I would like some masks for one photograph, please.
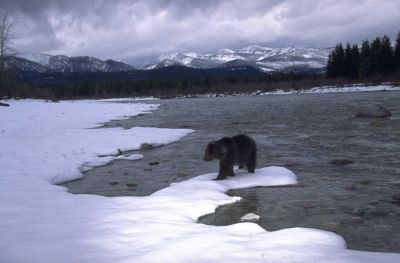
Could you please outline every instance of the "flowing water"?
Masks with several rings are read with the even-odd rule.
[[[400,139],[400,92],[375,92],[254,96],[161,100],[159,109],[150,114],[142,115],[125,120],[109,122],[106,126],[110,127],[121,126],[127,128],[135,126],[144,126],[168,128],[190,128],[196,131],[178,142],[156,148],[148,147],[138,151],[145,156],[138,161],[116,161],[110,165],[100,167],[86,173],[82,179],[63,184],[73,193],[97,194],[107,196],[141,196],[148,195],[175,182],[218,170],[218,162],[207,163],[202,161],[204,149],[209,141],[244,132],[254,138],[258,145],[258,167],[273,166],[285,166],[298,176],[299,182],[298,186],[276,187],[260,187],[230,191],[229,195],[242,196],[241,202],[220,207],[215,213],[201,217],[199,223],[218,225],[227,225],[239,222],[242,216],[250,212],[260,215],[259,225],[269,231],[295,227],[311,227],[335,232],[343,236],[351,249],[393,252],[400,252],[400,201],[393,197],[400,193],[400,166],[399,161]],[[383,105],[393,113],[392,117],[384,119],[363,119],[353,117],[361,110],[374,108],[379,104]]]

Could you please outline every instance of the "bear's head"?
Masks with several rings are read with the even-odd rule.
[[[216,159],[220,160],[224,158],[225,158],[227,150],[225,146],[218,142],[214,141],[213,141],[209,143],[206,148],[203,160],[208,162],[214,160],[212,159]]]

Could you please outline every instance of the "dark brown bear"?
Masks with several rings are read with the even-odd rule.
[[[207,162],[217,158],[220,162],[220,168],[219,173],[216,180],[222,180],[230,176],[234,176],[233,167],[236,163],[241,170],[246,165],[249,173],[254,173],[256,164],[256,158],[257,150],[255,141],[251,138],[243,134],[242,134],[231,137],[224,137],[217,141],[213,141],[209,143],[205,151],[205,154],[203,160]]]

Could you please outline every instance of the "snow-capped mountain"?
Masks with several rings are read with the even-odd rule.
[[[46,73],[47,69],[46,67],[38,63],[28,60],[24,58],[12,56],[6,57],[5,64],[6,69],[26,71],[29,72]]]
[[[97,58],[87,56],[69,57],[61,55],[52,56],[49,61],[48,66],[51,70],[59,72],[112,72],[127,71],[133,69],[133,67],[125,63],[113,60],[106,60],[104,61]]]
[[[265,72],[286,71],[292,70],[299,71],[310,71],[308,70],[321,71],[326,67],[328,56],[331,50],[330,48],[301,48],[297,47],[277,48],[273,48],[256,45],[251,45],[237,50],[227,49],[221,49],[214,53],[205,54],[201,54],[193,52],[164,54],[160,56],[155,60],[140,68],[146,70],[179,65],[188,67],[201,69],[224,68],[250,66]],[[41,53],[21,53],[16,57],[10,57],[7,63],[7,67],[24,71],[29,71],[41,73],[46,72],[61,72],[65,73],[86,72],[115,72],[128,71],[136,68],[126,63],[114,60],[102,60],[94,57],[84,56],[70,57],[63,55],[52,55]]]
[[[116,72],[132,70],[134,67],[126,63],[114,60],[102,60],[94,57],[84,56],[70,57],[63,55],[55,55],[55,56],[42,53],[20,53],[15,57],[11,57],[8,64],[10,68],[16,68],[24,71],[45,72],[61,72],[65,73],[82,72]]]
[[[25,59],[29,61],[37,63],[43,66],[47,66],[49,63],[49,61],[52,56],[52,55],[47,54],[39,52],[33,52],[35,53],[29,52],[22,52],[24,53],[19,53],[18,52],[17,57]]]
[[[237,66],[252,66],[266,72],[289,70],[294,68],[315,69],[322,69],[326,66],[330,48],[300,48],[296,47],[278,48],[272,48],[255,45],[251,45],[238,50],[223,49],[211,54],[200,54],[192,52],[184,53],[172,53],[160,56],[155,62],[143,67],[145,69],[151,69],[174,65],[179,65],[196,68],[234,67]]]

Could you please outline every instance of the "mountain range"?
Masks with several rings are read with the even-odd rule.
[[[174,65],[180,65],[195,68],[201,68],[205,69],[219,67],[231,67],[252,66],[264,72],[286,71],[293,70],[306,70],[321,69],[326,67],[328,56],[331,48],[300,48],[296,47],[278,48],[272,48],[256,45],[252,45],[238,50],[226,49],[221,49],[215,53],[207,54],[200,54],[191,52],[185,53],[172,53],[160,56],[155,63],[150,64],[143,67],[145,69],[151,69]]]
[[[21,71],[25,71],[41,73],[56,72],[65,73],[88,72],[115,72],[128,71],[134,69],[134,67],[123,62],[109,59],[110,60],[102,60],[94,57],[84,56],[69,57],[64,55],[52,55],[41,53],[21,53],[16,56],[9,57],[6,61],[6,67],[16,69]]]
[[[273,48],[256,45],[251,45],[238,50],[226,49],[222,49],[214,53],[202,54],[192,52],[182,53],[171,53],[159,56],[158,58],[138,68],[123,62],[114,60],[102,60],[94,57],[84,56],[69,57],[64,55],[52,55],[41,53],[21,53],[16,56],[9,57],[6,62],[7,68],[11,68],[26,72],[45,73],[56,72],[60,73],[113,72],[122,72],[134,70],[150,70],[172,66],[181,66],[198,69],[226,68],[253,67],[263,72],[311,71],[320,72],[324,70],[326,66],[330,48],[301,48],[297,47],[277,48]]]

